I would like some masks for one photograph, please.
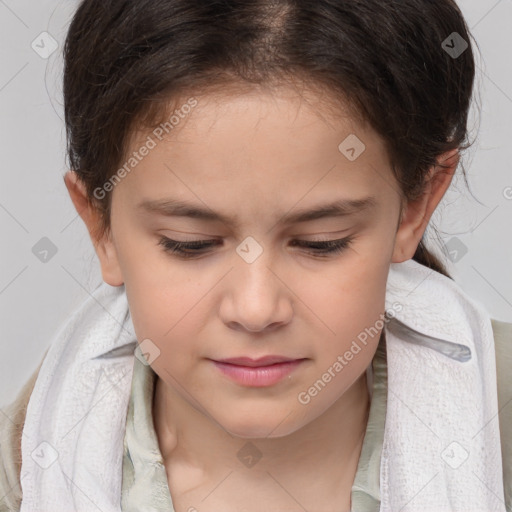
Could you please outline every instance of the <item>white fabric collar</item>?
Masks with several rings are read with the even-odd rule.
[[[403,309],[396,314],[396,321],[389,321],[386,331],[388,374],[388,400],[381,465],[381,512],[394,512],[399,510],[448,512],[459,511],[506,512],[503,483],[501,447],[499,426],[494,338],[490,317],[482,305],[470,297],[451,279],[412,260],[397,264],[391,264],[386,295],[386,309],[399,302]]]

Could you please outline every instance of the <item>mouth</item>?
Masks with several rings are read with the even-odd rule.
[[[220,370],[222,374],[241,385],[251,387],[264,387],[276,384],[295,370],[307,360],[305,359],[294,359],[281,356],[266,356],[258,359],[254,359],[246,357],[234,358],[219,360],[211,360],[216,367]]]
[[[236,365],[240,366],[255,367],[264,367],[269,366],[280,363],[285,363],[295,361],[300,359],[276,355],[268,355],[255,359],[248,357],[241,357],[216,360],[217,362]]]

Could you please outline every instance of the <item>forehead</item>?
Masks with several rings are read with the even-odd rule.
[[[143,143],[148,134],[153,137],[160,147],[162,142],[168,146],[189,143],[199,144],[215,137],[232,142],[233,147],[239,147],[250,138],[259,143],[263,137],[253,138],[261,130],[277,129],[268,134],[266,145],[278,145],[280,139],[293,144],[292,136],[307,136],[313,145],[315,137],[324,137],[329,131],[337,140],[344,132],[358,134],[369,143],[383,143],[354,106],[321,85],[311,84],[299,86],[293,81],[285,86],[253,86],[234,83],[227,85],[225,90],[219,89],[219,85],[213,85],[211,91],[199,95],[182,92],[167,103],[153,103],[154,107],[146,109],[148,115],[139,116],[145,124],[132,132],[129,144],[130,150],[134,150]]]
[[[251,91],[241,94],[218,94],[186,97],[180,102],[173,102],[173,109],[167,119],[152,129],[141,130],[133,134],[127,158],[138,152],[137,163],[121,187],[133,196],[151,200],[163,199],[170,194],[174,197],[197,199],[203,197],[210,202],[219,203],[233,202],[236,194],[238,204],[242,199],[258,201],[260,205],[289,200],[296,203],[302,196],[313,202],[325,199],[326,193],[339,191],[338,197],[359,198],[382,190],[383,185],[393,186],[386,149],[382,140],[377,133],[351,116],[348,109],[339,108],[313,92],[297,94],[296,91],[283,89],[277,92]]]

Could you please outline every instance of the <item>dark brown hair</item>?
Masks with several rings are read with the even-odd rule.
[[[114,175],[125,159],[133,133],[142,127],[154,127],[167,118],[182,98],[239,85],[275,87],[298,79],[346,105],[357,119],[369,124],[383,139],[403,198],[413,201],[424,189],[429,171],[442,153],[454,149],[468,149],[467,124],[473,89],[475,65],[470,32],[455,1],[448,0],[82,0],[71,22],[64,47],[64,106],[67,135],[68,166],[76,172],[86,188],[91,204],[101,212],[103,235],[110,227],[111,193],[100,199],[93,194]],[[414,257],[416,261],[450,277],[445,267],[421,240]],[[469,46],[459,55],[450,54],[444,46],[454,34]]]

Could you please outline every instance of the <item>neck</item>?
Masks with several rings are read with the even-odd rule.
[[[243,489],[250,495],[266,479],[286,483],[286,490],[295,489],[305,499],[305,492],[310,494],[312,504],[318,503],[318,496],[323,496],[332,503],[340,496],[349,497],[356,471],[367,425],[370,404],[365,371],[360,378],[327,410],[312,422],[289,435],[277,438],[244,439],[233,436],[224,430],[216,423],[185,401],[158,377],[156,384],[153,408],[153,417],[160,448],[168,474],[170,487],[173,482],[181,488],[192,488],[208,482],[219,484],[219,475],[226,475],[235,470],[239,482],[243,482]],[[237,455],[242,448],[247,451]],[[178,484],[186,479],[188,484]]]

